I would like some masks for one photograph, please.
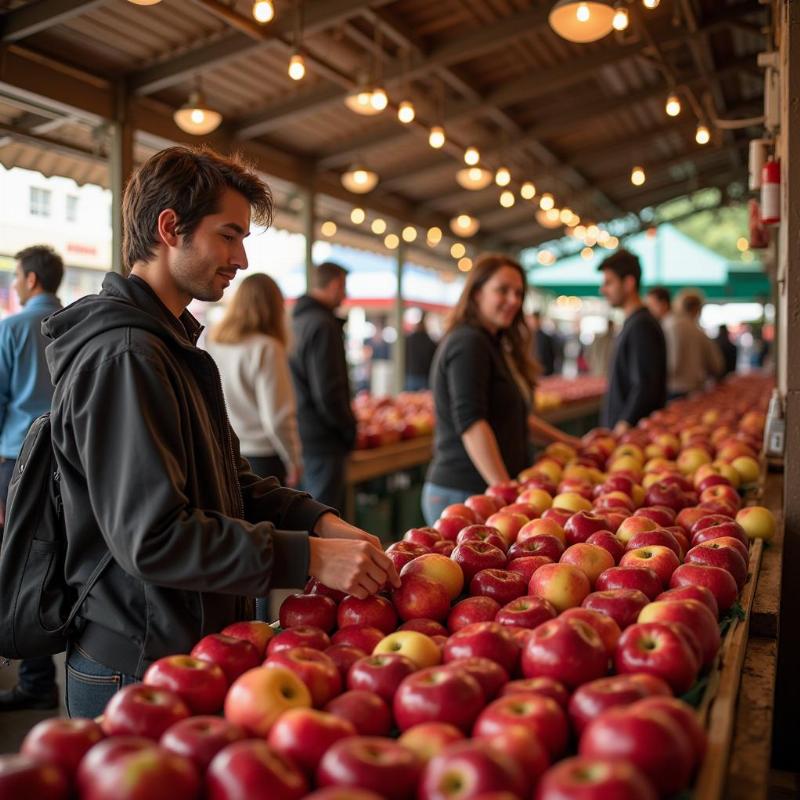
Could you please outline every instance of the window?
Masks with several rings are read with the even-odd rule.
[[[31,216],[46,217],[50,217],[51,195],[51,190],[43,189],[36,187],[30,187],[30,212]]]
[[[67,195],[66,200],[66,220],[69,222],[76,222],[78,217],[78,208],[79,200],[78,196],[71,195]]]

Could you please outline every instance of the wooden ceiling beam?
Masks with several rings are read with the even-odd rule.
[[[106,0],[39,0],[8,11],[0,17],[0,42],[7,44],[20,41],[25,38],[65,22],[72,18],[88,12]]]

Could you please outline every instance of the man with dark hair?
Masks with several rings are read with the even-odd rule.
[[[116,690],[139,679],[152,662],[171,653],[187,653],[200,638],[253,615],[252,598],[265,595],[271,588],[302,586],[309,574],[331,587],[365,598],[386,583],[399,585],[396,572],[374,537],[341,521],[332,510],[300,492],[281,487],[275,478],[259,479],[240,456],[239,443],[229,424],[219,374],[210,355],[195,346],[202,327],[185,308],[193,298],[217,302],[238,271],[247,267],[244,243],[252,220],[268,223],[273,208],[268,188],[244,163],[206,151],[174,146],[153,156],[129,179],[123,202],[124,248],[129,277],[107,274],[100,294],[85,297],[46,320],[42,329],[52,340],[46,353],[55,389],[52,410],[52,440],[59,471],[67,539],[66,580],[78,590],[108,552],[113,557],[92,587],[80,613],[81,623],[67,653],[68,710],[71,716],[96,717]]]
[[[298,404],[298,423],[304,458],[304,485],[311,494],[327,505],[341,510],[344,504],[346,460],[355,443],[356,423],[352,409],[350,388],[343,336],[344,322],[333,313],[345,300],[347,271],[337,263],[325,262],[315,268],[310,292],[298,299],[293,312],[293,344],[290,363]]]
[[[664,328],[664,322],[672,315],[672,305],[670,292],[666,287],[660,286],[654,286],[649,289],[645,297],[645,303],[653,316],[661,322]]]
[[[53,391],[45,357],[46,340],[41,331],[42,320],[59,309],[61,305],[55,294],[62,280],[64,267],[61,257],[48,246],[31,246],[17,253],[14,286],[23,309],[0,323],[0,538],[5,520],[6,500],[10,482],[25,435],[35,419],[50,409]],[[58,706],[58,693],[55,680],[55,668],[51,656],[24,659],[19,665],[18,684],[9,690],[0,692],[0,710],[53,709]]]
[[[437,345],[428,333],[426,326],[426,314],[422,310],[419,321],[414,329],[406,338],[405,347],[405,391],[421,391],[429,388],[429,375]]]
[[[622,431],[663,406],[666,400],[666,377],[667,373],[666,350],[664,335],[658,322],[643,304],[639,293],[641,274],[639,259],[627,250],[621,249],[604,260],[598,268],[603,274],[601,292],[612,307],[622,309],[626,318],[621,332],[616,340],[609,373],[609,383],[601,416],[601,424]]]

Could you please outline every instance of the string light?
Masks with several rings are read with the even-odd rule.
[[[417,229],[413,226],[405,226],[402,231],[402,237],[405,242],[410,243],[414,242],[417,238],[418,234]]]
[[[370,103],[373,109],[377,111],[382,111],[388,106],[388,97],[385,90],[381,87],[377,87],[371,92]]]
[[[584,260],[588,260],[592,258],[594,252],[592,248],[587,246],[581,250],[581,256]]]
[[[630,180],[632,184],[636,186],[640,186],[644,184],[646,180],[646,176],[644,170],[642,166],[634,166],[631,172]]]
[[[387,228],[387,222],[381,218],[376,218],[371,224],[371,229],[374,234],[379,235],[384,234]]]
[[[515,203],[515,196],[513,192],[509,190],[505,190],[501,193],[499,201],[501,206],[505,208],[511,208]]]
[[[274,6],[272,0],[257,0],[253,3],[252,10],[252,14],[255,20],[261,24],[265,24],[269,22],[274,18],[275,14]]]
[[[698,124],[695,135],[695,139],[698,144],[703,145],[707,144],[710,140],[710,132],[707,126],[703,124]]]
[[[463,272],[467,272],[471,270],[473,263],[471,258],[464,256],[458,260],[457,265],[459,270]]]
[[[335,222],[329,220],[322,223],[321,228],[321,233],[327,237],[331,237],[335,235],[337,231],[337,226]]]
[[[499,186],[503,187],[508,185],[511,180],[511,175],[509,170],[507,167],[501,166],[496,170],[495,177],[495,183]]]
[[[388,250],[392,250],[396,249],[399,245],[399,238],[395,233],[391,233],[386,236],[384,240],[384,244]]]
[[[350,216],[351,221],[355,224],[360,224],[364,222],[366,218],[366,214],[363,208],[358,207],[354,207],[351,211]]]
[[[527,181],[522,184],[520,191],[520,194],[523,199],[529,200],[533,199],[536,193],[536,189],[534,183],[530,181]]]
[[[539,204],[541,209],[545,211],[549,211],[555,207],[555,202],[554,198],[552,194],[546,191],[540,198]]]
[[[460,259],[464,256],[466,252],[466,248],[463,244],[459,242],[455,242],[450,249],[451,256],[456,259]]]
[[[288,68],[288,75],[292,80],[299,81],[305,77],[306,73],[306,66],[302,54],[296,52],[291,55]]]
[[[629,17],[628,10],[623,7],[617,7],[612,20],[612,27],[618,31],[623,31],[627,29],[629,24]]]
[[[399,104],[398,111],[398,120],[404,124],[410,124],[415,118],[415,109],[413,103],[408,100],[404,100]]]
[[[480,154],[476,147],[471,146],[466,149],[464,156],[464,160],[467,165],[471,166],[475,166],[479,163],[480,159]]]
[[[660,0],[643,0],[643,5],[646,9],[651,10],[657,8],[660,3]]]
[[[426,235],[426,238],[429,245],[434,246],[438,244],[441,240],[443,235],[441,230],[438,226],[434,226],[429,228]]]
[[[429,143],[432,148],[439,149],[443,147],[446,141],[446,137],[444,129],[439,125],[431,127],[429,135]]]
[[[675,117],[681,113],[681,104],[679,98],[673,93],[668,96],[665,106],[665,110],[668,116]]]

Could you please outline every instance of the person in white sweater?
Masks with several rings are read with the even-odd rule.
[[[289,486],[297,486],[302,474],[301,449],[297,423],[296,404],[286,349],[287,335],[283,295],[275,281],[266,274],[258,273],[244,278],[221,320],[209,333],[207,348],[218,366],[231,424],[240,441],[241,452],[249,462],[254,472],[262,477],[273,476]]]

